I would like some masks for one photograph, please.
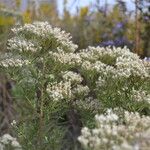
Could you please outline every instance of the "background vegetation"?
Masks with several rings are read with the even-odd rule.
[[[127,9],[127,2],[120,0],[116,0],[116,4],[112,6],[108,5],[107,0],[99,1],[101,0],[96,0],[94,4],[88,6],[82,7],[76,7],[77,11],[73,16],[70,10],[67,9],[67,0],[64,0],[63,11],[61,15],[59,13],[56,0],[50,0],[46,2],[40,2],[32,0],[29,0],[26,8],[24,11],[20,11],[21,5],[21,0],[11,0],[9,1],[1,2],[0,10],[0,30],[1,46],[1,50],[6,49],[6,43],[7,39],[11,36],[10,29],[11,27],[19,24],[30,23],[37,21],[47,21],[56,26],[60,27],[66,31],[71,33],[74,42],[79,45],[79,48],[85,48],[90,45],[98,45],[105,46],[109,45],[122,46],[127,45],[131,51],[138,53],[142,57],[148,57],[150,52],[149,38],[150,26],[150,18],[149,14],[150,5],[148,0],[138,0],[132,1],[135,6],[135,8],[131,10]],[[100,5],[103,1],[104,6]]]

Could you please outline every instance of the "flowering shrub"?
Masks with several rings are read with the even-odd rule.
[[[0,136],[0,150],[12,149],[13,148],[15,150],[22,150],[22,149],[20,145],[16,139],[17,138],[15,138],[8,134],[4,134],[1,138]]]
[[[60,142],[66,134],[65,135],[66,130],[71,130],[73,136],[75,137],[74,144],[69,144],[74,147],[78,135],[74,123],[79,130],[82,126],[78,121],[71,121],[79,115],[73,115],[69,117],[67,112],[76,112],[81,114],[81,118],[77,118],[74,120],[81,120],[84,125],[94,126],[93,117],[96,113],[103,113],[105,109],[119,107],[123,108],[127,111],[136,111],[140,114],[150,115],[149,105],[150,106],[149,96],[150,90],[148,85],[150,77],[148,69],[136,54],[131,53],[126,47],[122,48],[100,47],[89,47],[85,49],[77,51],[78,46],[71,41],[71,36],[67,33],[57,28],[54,28],[46,22],[36,22],[32,24],[26,24],[22,27],[16,28],[12,30],[15,36],[12,39],[8,40],[8,54],[5,54],[5,57],[0,57],[0,69],[8,74],[11,78],[15,79],[17,84],[14,90],[14,94],[17,100],[16,107],[21,116],[18,124],[15,128],[20,138],[21,144],[24,149],[49,149],[50,146],[53,149],[58,149],[63,147]],[[69,127],[65,126],[66,122],[70,123]],[[118,115],[114,115],[113,117],[118,119]],[[119,142],[118,145],[122,143],[118,137]],[[24,107],[17,107],[17,104]],[[115,136],[121,136],[120,133]]]
[[[101,115],[97,115],[95,116],[96,124],[96,128],[90,130],[89,128],[85,127],[82,130],[82,135],[78,137],[78,139],[84,147],[86,149],[97,150],[101,149],[114,150],[139,150],[137,149],[143,150],[147,149],[150,145],[150,136],[149,138],[150,132],[150,117],[146,116],[140,116],[139,113],[134,113],[126,111],[124,111],[123,118],[118,115],[113,111],[109,108],[106,113]]]

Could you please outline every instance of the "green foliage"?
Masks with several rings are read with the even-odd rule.
[[[8,40],[8,54],[5,54],[0,60],[0,69],[17,82],[16,86],[13,93],[16,100],[16,109],[19,115],[18,118],[17,123],[14,127],[19,141],[23,149],[30,149],[47,150],[51,147],[53,149],[81,149],[81,147],[77,140],[82,126],[94,127],[95,125],[93,119],[95,114],[102,114],[106,109],[118,107],[130,112],[137,112],[142,115],[150,115],[150,90],[148,84],[150,80],[149,72],[137,55],[130,52],[127,48],[93,47],[77,51],[78,46],[73,43],[69,34],[58,28],[53,28],[46,22],[36,22],[32,24],[26,24],[20,27],[12,29],[14,33],[14,37]]]
[[[106,6],[105,12],[98,4],[91,10],[92,6],[80,8],[78,8],[78,13],[72,15],[65,6],[63,16],[60,17],[56,9],[56,4],[54,0],[52,4],[46,4],[42,3],[37,10],[30,6],[27,9],[22,15],[17,13],[16,10],[12,11],[1,11],[0,16],[0,40],[0,50],[5,52],[0,53],[0,72],[4,73],[11,79],[15,80],[16,84],[13,90],[14,101],[18,116],[16,119],[16,124],[11,127],[15,130],[16,137],[23,149],[28,150],[47,150],[52,149],[57,150],[61,149],[67,150],[71,149],[78,150],[83,149],[77,139],[81,135],[81,127],[96,128],[94,117],[97,114],[104,115],[107,109],[118,109],[122,119],[124,112],[137,112],[141,115],[150,116],[150,72],[148,72],[149,67],[146,67],[142,60],[135,54],[131,53],[126,47],[122,48],[108,47],[88,47],[89,45],[96,46],[106,40],[114,40],[115,38],[124,36],[131,41],[135,41],[135,21],[132,15],[127,19],[127,17],[130,13],[126,10],[124,5],[115,5],[112,10],[108,11]],[[148,50],[148,26],[147,22],[142,21],[141,26],[143,37],[142,46]],[[119,33],[113,33],[116,24],[124,21],[124,25]],[[76,44],[73,43],[69,34],[58,28],[51,27],[48,22],[65,30],[73,35],[73,40]],[[13,38],[10,30],[19,21],[19,27],[13,28]],[[34,22],[38,20],[47,22]],[[19,8],[19,0],[16,7]],[[21,26],[24,23],[32,23]]]

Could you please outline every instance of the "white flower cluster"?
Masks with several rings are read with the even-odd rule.
[[[59,28],[54,28],[47,22],[35,22],[32,24],[25,24],[23,27],[17,28],[12,29],[12,30],[16,35],[17,36],[22,34],[26,34],[33,35],[36,37],[38,37],[42,40],[44,39],[53,40],[53,38],[59,47],[64,48],[64,50],[68,51],[73,52],[77,49],[78,46],[74,44],[73,43],[70,39],[72,38],[69,33],[64,32],[66,31],[61,31],[61,29]]]
[[[13,58],[13,55],[8,53],[9,54],[5,53],[7,54],[1,54],[0,61],[0,66],[8,68],[6,67],[20,67],[24,65],[28,65],[30,62],[27,60],[22,59],[18,56],[14,56]]]
[[[62,72],[62,77],[64,81],[69,81],[69,80],[73,83],[81,83],[83,79],[80,74],[79,74],[75,72],[69,71],[64,71],[66,72]]]
[[[93,98],[94,97],[88,97],[84,99],[79,99],[75,101],[74,100],[74,104],[73,102],[74,106],[76,106],[81,109],[83,110],[83,109],[91,111],[95,113],[99,112],[98,111],[101,107],[99,106],[101,106],[99,101],[98,100]]]
[[[8,48],[6,49],[14,51],[12,50],[14,50],[22,52],[28,51],[33,52],[35,52],[42,49],[41,48],[39,45],[38,47],[30,41],[28,39],[28,41],[24,38],[19,37],[15,37],[13,38],[8,40]]]
[[[79,54],[75,53],[66,53],[62,50],[58,49],[57,48],[58,52],[49,52],[51,58],[53,59],[58,63],[59,62],[64,65],[71,65],[72,66],[77,65],[77,66],[81,64],[82,62],[80,57]]]
[[[98,150],[102,149],[113,150],[144,150],[148,149],[149,146],[150,148],[150,117],[146,116],[141,116],[137,113],[132,113],[125,111],[124,114],[124,119],[122,122],[118,115],[111,110],[108,110],[105,115],[96,115],[95,117],[97,128],[93,129],[88,129],[90,128],[84,127],[82,130],[82,135],[78,137],[78,139],[84,147],[85,149]]]
[[[72,93],[77,96],[84,96],[89,95],[87,94],[91,91],[90,90],[88,86],[84,86],[79,84],[74,88],[72,89]]]
[[[149,95],[146,91],[142,90],[137,90],[133,89],[132,91],[132,95],[131,96],[133,100],[140,102],[145,102],[143,101],[150,103],[150,93]]]
[[[106,115],[96,115],[95,118],[96,122],[98,127],[101,127],[102,124],[107,124],[115,122],[120,118],[114,113],[113,112],[111,109],[108,109],[106,113]]]
[[[71,80],[67,80],[69,81],[62,81],[58,83],[53,83],[52,85],[48,85],[47,90],[47,91],[49,95],[52,99],[54,101],[62,100],[63,99],[70,100],[74,98],[76,95],[76,97],[79,96],[79,97],[82,96],[86,96],[89,92],[90,91],[88,87],[87,86],[79,85],[81,84],[74,86],[76,87],[72,87]]]
[[[121,77],[120,75],[119,77],[119,72],[117,72],[117,70],[112,66],[108,66],[110,65],[104,64],[104,63],[100,61],[96,61],[95,63],[92,63],[88,61],[84,61],[86,62],[83,62],[82,66],[81,66],[83,70],[88,71],[97,72],[95,73],[101,74],[99,75],[105,78],[110,78],[108,77],[115,78]]]
[[[150,76],[150,61],[148,61],[144,59],[143,61],[144,65],[147,69],[149,73]]]
[[[96,83],[97,87],[101,87],[104,86],[106,82],[105,83],[105,79],[104,79],[100,76],[99,75],[98,81]]]
[[[12,58],[8,59],[6,59],[0,62],[0,66],[7,67],[21,67],[21,66],[29,64],[29,61],[28,60],[24,60]]]
[[[127,78],[131,76],[138,76],[142,78],[147,77],[148,75],[147,71],[144,65],[142,60],[140,60],[138,56],[136,54],[132,53],[125,47],[122,49],[123,48],[118,48],[112,47],[114,48],[106,47],[107,48],[99,47],[88,47],[90,48],[81,51],[80,54],[80,55],[83,60],[85,60],[82,65],[83,68],[89,70],[95,70],[95,68],[98,73],[99,71],[105,73],[106,75],[110,73],[112,74],[114,78],[123,77]]]
[[[5,150],[7,146],[9,146],[15,150],[22,150],[21,146],[17,140],[17,139],[8,134],[4,134],[1,138],[0,136],[0,150]]]
[[[131,55],[123,55],[117,58],[116,63],[117,69],[120,73],[123,72],[124,72],[124,75],[128,76],[126,77],[135,76],[141,77],[143,78],[148,77],[148,73],[142,61],[142,60],[139,59],[136,54],[131,53]]]
[[[101,60],[102,58],[107,56],[109,58],[115,58],[116,54],[115,56],[116,51],[118,51],[118,50],[110,48],[111,47],[105,47],[107,48],[103,47],[93,47],[89,46],[88,48],[80,51],[80,54],[81,58],[85,59],[83,60],[94,61]]]
[[[53,85],[48,85],[47,90],[47,91],[52,99],[54,100],[52,101],[58,101],[64,99],[71,99],[72,95],[71,88],[71,83],[70,81],[64,82],[60,81],[62,82],[51,84]]]
[[[15,127],[17,123],[16,120],[13,120],[11,123],[11,125]]]

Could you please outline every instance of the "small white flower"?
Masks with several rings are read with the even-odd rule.
[[[21,148],[21,147],[18,141],[14,140],[15,141],[12,141],[11,145],[13,146],[11,147],[17,148]]]
[[[17,125],[16,124],[16,120],[13,120],[11,124],[13,126]]]
[[[9,145],[16,150],[22,150],[21,146],[17,140],[15,140],[17,139],[8,134],[4,134],[1,138],[0,136],[0,150],[4,150],[3,149],[5,150],[5,148],[8,144]]]
[[[14,140],[14,139],[11,135],[7,134],[4,134],[1,139],[1,143],[5,144],[9,144],[10,142]]]

